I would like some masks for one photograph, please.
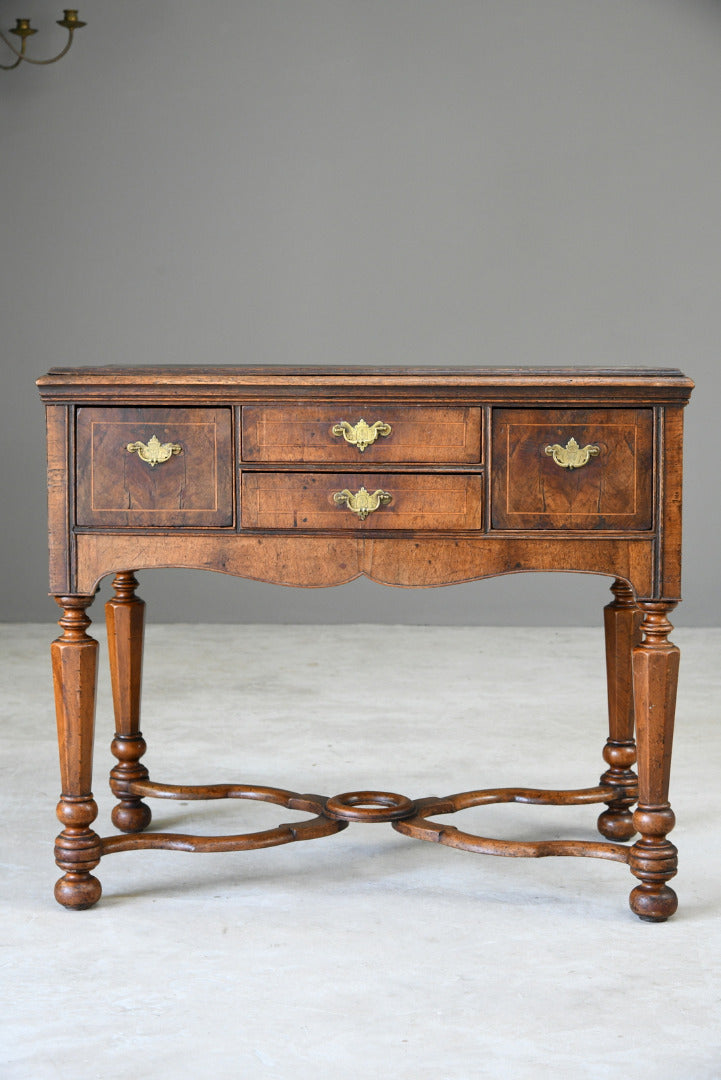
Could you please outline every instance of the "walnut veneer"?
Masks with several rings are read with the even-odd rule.
[[[581,855],[626,863],[637,880],[630,906],[643,919],[662,922],[676,910],[676,895],[667,883],[676,874],[676,848],[667,837],[675,822],[668,798],[678,660],[667,616],[680,599],[682,434],[683,410],[694,384],[677,370],[300,368],[284,367],[56,368],[37,382],[47,411],[50,589],[62,609],[62,634],[52,645],[62,789],[55,859],[63,872],[54,894],[68,908],[87,908],[99,899],[102,887],[92,872],[105,854],[137,848],[212,851],[250,849],[331,835],[354,821],[389,822],[402,834],[476,852],[516,856]],[[604,609],[610,733],[603,751],[606,768],[597,785],[574,790],[486,789],[416,800],[391,792],[348,792],[330,797],[248,784],[168,785],[152,781],[141,761],[140,696],[144,610],[134,571],[163,566],[198,568],[287,585],[328,587],[363,575],[384,584],[408,587],[436,586],[525,571],[576,571],[609,576],[614,599]],[[469,833],[433,818],[496,802],[606,805],[597,822],[604,840],[502,841]],[[307,820],[257,833],[212,837],[152,832],[148,797],[179,799],[253,798],[309,813]],[[120,833],[100,838],[91,827],[98,811],[91,792],[97,651],[86,612],[101,579],[111,573],[115,595],[105,606],[116,724],[110,785],[118,801],[111,818]]]

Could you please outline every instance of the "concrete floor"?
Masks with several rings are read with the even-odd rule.
[[[338,1080],[615,1079],[718,1080],[721,1076],[721,861],[717,853],[721,631],[675,631],[683,655],[672,790],[681,860],[678,915],[666,924],[641,924],[626,906],[633,880],[624,865],[585,859],[496,859],[409,840],[384,825],[353,825],[336,837],[255,852],[205,855],[145,851],[114,855],[100,865],[104,899],[90,912],[66,912],[52,900],[54,808],[59,789],[47,649],[53,627],[0,627],[3,708],[2,985],[0,1076],[5,1080],[129,1080],[136,1077],[283,1080]],[[326,794],[365,788],[388,789],[415,797],[497,785],[582,786],[597,783],[606,729],[601,631],[478,628],[175,626],[148,629],[144,704],[150,775],[165,782],[248,781]],[[555,808],[508,806],[467,811],[454,822],[472,831],[508,837],[593,837],[597,807]],[[269,827],[302,815],[255,803],[153,803],[155,827],[213,833]],[[98,831],[108,833],[111,799],[105,781],[112,727],[109,690],[103,662],[98,715],[95,793],[101,808]]]

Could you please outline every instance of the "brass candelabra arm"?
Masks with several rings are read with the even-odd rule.
[[[75,31],[87,24],[79,19],[77,9],[64,9],[64,18],[56,22],[68,31],[68,39],[63,49],[55,56],[45,59],[36,59],[26,55],[26,47],[28,38],[37,33],[36,29],[31,27],[29,18],[17,18],[16,26],[8,32],[20,38],[20,45],[18,49],[7,36],[0,31],[0,39],[16,57],[15,61],[10,64],[0,64],[0,68],[4,70],[12,70],[24,62],[40,66],[51,64],[62,58],[69,50],[72,44]]]

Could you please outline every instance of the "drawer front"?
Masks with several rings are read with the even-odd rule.
[[[80,527],[221,527],[233,525],[233,465],[231,409],[135,408],[81,408],[77,414],[76,443],[76,520]]]
[[[445,475],[374,473],[279,473],[249,472],[242,475],[241,520],[243,528],[368,531],[379,530],[478,530],[482,524],[482,491],[480,475]]]
[[[362,466],[363,461],[409,463],[478,463],[481,459],[481,412],[479,408],[452,407],[388,406],[353,402],[339,405],[247,406],[242,409],[242,459],[248,462],[307,463],[338,463]]]
[[[493,412],[491,513],[492,525],[495,529],[648,530],[653,525],[653,418],[651,409],[596,409],[582,410],[498,409]]]

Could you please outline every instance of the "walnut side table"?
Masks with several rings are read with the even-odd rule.
[[[54,894],[66,908],[90,908],[101,896],[101,885],[92,872],[106,854],[140,848],[218,851],[257,848],[328,836],[356,821],[387,822],[406,836],[482,853],[522,856],[587,856],[626,863],[638,882],[630,894],[631,909],[644,920],[663,921],[675,912],[678,899],[667,883],[676,873],[678,852],[667,836],[675,823],[668,796],[679,651],[669,640],[669,613],[680,599],[682,424],[693,383],[678,370],[270,367],[164,367],[55,369],[37,381],[47,412],[50,589],[62,610],[62,635],[51,644],[62,786],[55,860],[63,872]],[[607,575],[614,597],[605,609],[609,734],[603,753],[607,767],[596,786],[576,790],[486,789],[421,800],[386,791],[347,792],[330,797],[246,784],[168,785],[152,781],[141,760],[146,745],[139,728],[144,602],[136,596],[135,570],[170,566],[202,569],[292,586],[332,586],[365,575],[377,582],[406,587],[440,586],[514,572],[573,571]],[[520,842],[482,838],[433,818],[493,802],[606,805],[597,822],[603,840]],[[255,833],[210,837],[153,832],[146,797],[180,799],[253,798],[310,814],[302,821]],[[97,814],[92,782],[97,647],[86,612],[101,579],[112,573],[115,596],[105,604],[116,727],[112,745],[115,836],[101,837],[91,828]]]

